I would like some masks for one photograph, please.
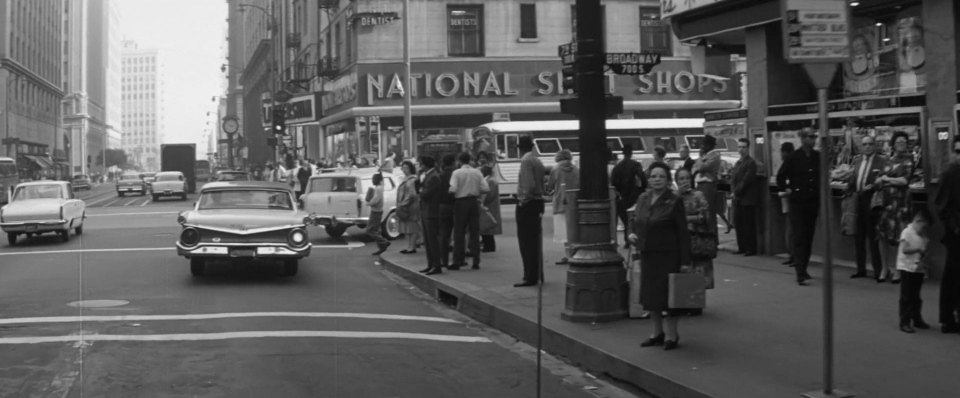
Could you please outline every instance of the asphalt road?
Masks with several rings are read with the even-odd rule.
[[[0,245],[0,397],[160,396],[345,397],[536,397],[536,366],[529,348],[442,307],[381,269],[370,254],[373,246],[353,237],[331,239],[318,229],[311,229],[312,255],[301,261],[300,273],[294,277],[280,277],[277,263],[218,264],[207,271],[213,275],[197,278],[190,276],[187,260],[177,256],[172,245],[179,230],[175,215],[195,200],[150,202],[150,196],[118,198],[108,184],[80,194],[88,204],[84,233],[65,242],[52,235],[21,239],[16,246]],[[544,397],[626,396],[621,392],[558,361],[549,360],[542,371]]]

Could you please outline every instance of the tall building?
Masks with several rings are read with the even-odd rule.
[[[68,160],[71,138],[60,130],[61,118],[61,101],[64,95],[62,83],[62,58],[63,12],[64,2],[60,0],[0,0],[0,81],[0,109],[3,113],[0,129],[4,156],[15,158],[22,178],[60,177],[69,174]]]
[[[123,105],[122,122],[122,148],[127,153],[128,161],[147,171],[160,170],[159,149],[163,139],[164,125],[164,84],[163,80],[164,68],[158,49],[140,49],[134,41],[124,41],[122,51],[122,101]]]
[[[121,149],[122,131],[122,115],[123,111],[122,102],[122,34],[120,13],[117,4],[117,0],[108,0],[107,15],[107,24],[109,28],[107,36],[107,48],[108,55],[106,77],[106,117],[109,149]]]
[[[118,39],[119,19],[113,0],[64,0],[64,52],[65,56],[64,85],[65,89],[63,127],[72,142],[70,157],[71,169],[74,174],[105,174],[105,150],[110,147],[110,133],[117,128],[111,126],[110,117],[119,113],[120,104],[115,97],[118,89],[116,65],[119,61],[119,43],[112,42]]]

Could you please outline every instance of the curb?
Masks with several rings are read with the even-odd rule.
[[[605,375],[635,387],[657,397],[668,398],[677,397],[708,398],[709,394],[692,388],[626,361],[612,353],[601,350],[579,341],[572,336],[544,325],[542,337],[542,348],[553,355],[564,358],[573,365]],[[450,304],[455,300],[455,309],[477,321],[499,330],[535,347],[538,333],[536,322],[492,304],[482,298],[466,292],[478,292],[482,289],[467,283],[445,283],[402,266],[388,259],[380,257],[381,266],[392,273],[408,281],[422,291],[442,302]]]

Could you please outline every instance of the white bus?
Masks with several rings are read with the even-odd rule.
[[[496,154],[496,172],[501,182],[501,196],[515,196],[520,154],[517,145],[520,136],[527,135],[532,137],[535,145],[534,150],[548,169],[555,164],[554,155],[561,150],[566,148],[574,154],[574,164],[579,162],[579,120],[560,120],[556,121],[519,121],[486,123],[474,129],[472,135],[474,155],[482,151]],[[667,151],[667,159],[678,159],[681,145],[689,145],[692,149],[691,157],[696,158],[703,135],[704,118],[680,118],[676,119],[615,119],[606,121],[608,147],[618,159],[625,144],[633,146],[634,159],[640,160],[646,167],[653,160],[653,151],[656,146],[661,146]],[[718,148],[723,149],[731,145],[725,140],[718,140]]]

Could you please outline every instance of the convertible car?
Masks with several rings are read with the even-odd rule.
[[[83,221],[85,217],[85,202],[76,197],[70,183],[63,181],[42,181],[22,183],[16,186],[10,203],[0,209],[0,228],[7,233],[9,245],[15,245],[19,235],[24,234],[28,237],[50,232],[59,234],[64,241],[69,241],[71,228],[79,235],[83,233]]]
[[[306,213],[298,208],[294,195],[287,185],[279,183],[250,181],[230,182],[212,182],[203,186],[193,210],[181,212],[177,220],[182,227],[179,239],[176,243],[178,254],[189,259],[191,272],[194,276],[202,276],[205,272],[206,262],[219,259],[232,263],[255,259],[277,259],[283,261],[283,275],[292,276],[297,273],[299,260],[309,255],[311,248],[305,224]]]

